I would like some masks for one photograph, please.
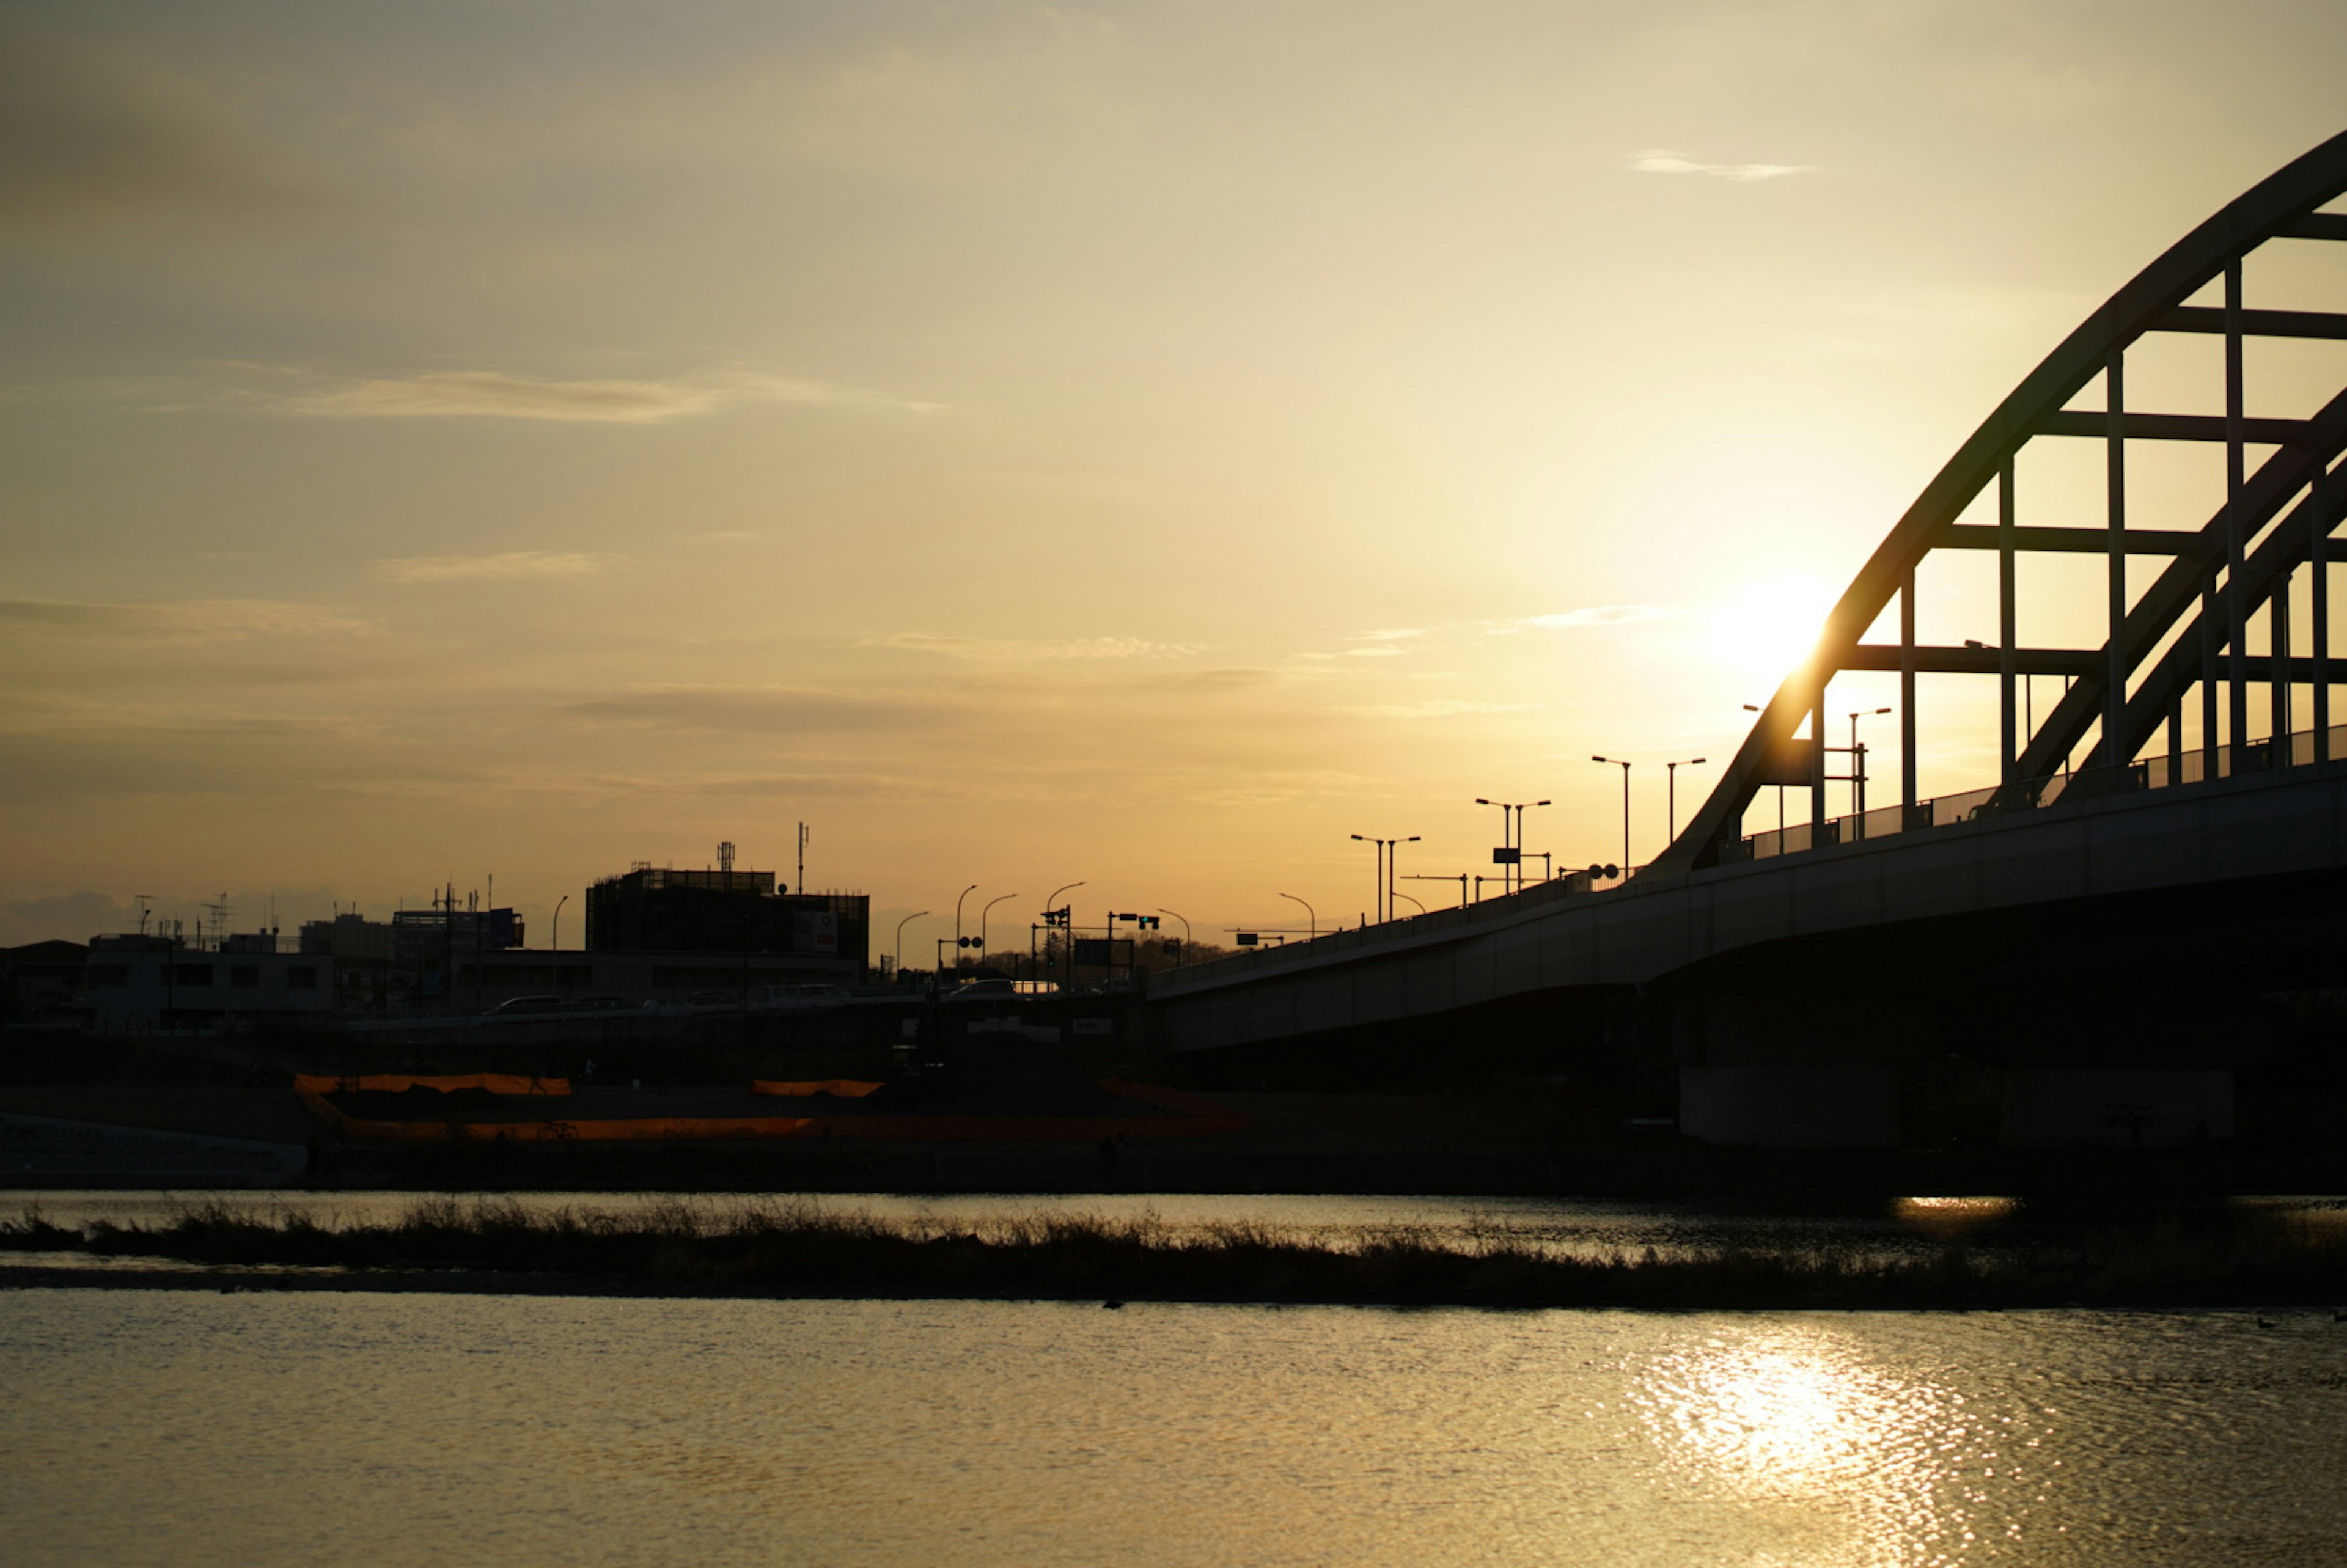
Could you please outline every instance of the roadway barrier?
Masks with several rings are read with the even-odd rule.
[[[751,1092],[756,1095],[792,1098],[801,1098],[825,1094],[845,1098],[863,1098],[884,1087],[880,1081],[839,1079],[816,1081],[752,1081]]]
[[[533,1143],[844,1137],[879,1141],[1061,1142],[1195,1137],[1245,1131],[1252,1122],[1200,1096],[1152,1085],[1104,1079],[1101,1086],[1124,1099],[1184,1112],[1174,1116],[784,1116],[566,1119],[550,1113],[533,1120],[475,1121],[457,1119],[385,1120],[351,1116],[327,1097],[343,1091],[470,1088],[517,1095],[561,1096],[569,1093],[569,1081],[484,1074],[459,1079],[295,1077],[296,1092],[312,1112],[346,1139],[368,1142],[496,1142]],[[863,1080],[757,1081],[752,1092],[779,1098],[803,1098],[820,1091],[861,1099],[882,1086]]]

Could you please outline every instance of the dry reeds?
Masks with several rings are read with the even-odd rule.
[[[2246,1209],[2048,1232],[2024,1245],[1893,1256],[1820,1246],[1737,1246],[1673,1254],[1562,1255],[1496,1225],[1445,1235],[1399,1225],[1331,1239],[1243,1220],[1177,1229],[1155,1218],[1055,1214],[969,1221],[936,1216],[886,1218],[802,1202],[668,1202],[632,1210],[528,1208],[508,1198],[422,1199],[392,1223],[352,1221],[282,1206],[196,1204],[159,1222],[58,1226],[34,1210],[0,1225],[0,1248],[159,1258],[218,1266],[550,1276],[658,1289],[776,1295],[1389,1304],[1404,1306],[1855,1308],[2322,1302],[2347,1298],[2347,1229],[2315,1216]]]

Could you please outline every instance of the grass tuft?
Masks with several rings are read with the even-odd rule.
[[[517,1274],[783,1295],[1391,1304],[1407,1306],[1847,1308],[1959,1308],[2086,1303],[2116,1306],[2339,1301],[2347,1297],[2347,1226],[2332,1217],[2246,1208],[2049,1231],[1983,1252],[1953,1242],[1926,1254],[1894,1256],[1832,1247],[1722,1247],[1683,1254],[1561,1255],[1495,1224],[1448,1236],[1399,1225],[1335,1242],[1245,1219],[1177,1230],[1151,1214],[1119,1218],[1061,1213],[979,1220],[889,1219],[787,1199],[708,1203],[681,1199],[635,1210],[530,1209],[508,1198],[425,1197],[391,1222],[364,1222],[264,1204],[200,1203],[152,1223],[99,1221],[80,1228],[56,1225],[35,1206],[0,1225],[0,1249],[166,1258],[213,1266]]]

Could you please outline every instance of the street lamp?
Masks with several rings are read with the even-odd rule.
[[[1186,917],[1176,912],[1160,907],[1157,912],[1162,915],[1169,915],[1181,921],[1184,927],[1183,950],[1182,960],[1186,962],[1191,943],[1191,923]]]
[[[559,900],[552,916],[552,927],[550,938],[552,950],[557,952],[560,951],[559,938],[560,914],[568,900],[568,895],[564,894]]]
[[[1628,760],[1612,759],[1600,755],[1592,757],[1593,762],[1602,764],[1617,765],[1622,769],[1623,787],[1624,842],[1622,868],[1624,877],[1630,875],[1632,867],[1631,843],[1631,814],[1630,773],[1633,764]]]
[[[1296,902],[1307,908],[1310,939],[1317,940],[1317,913],[1307,902],[1296,896],[1280,892],[1279,897]]]
[[[904,927],[912,919],[925,917],[930,912],[924,910],[907,916],[899,920],[897,929],[894,947],[895,956],[895,966],[897,973],[900,978],[902,969],[902,938]]]
[[[1862,840],[1865,835],[1865,752],[1859,740],[1859,723],[1863,717],[1887,715],[1894,712],[1891,706],[1884,706],[1870,711],[1852,712],[1848,715],[1850,724],[1850,753],[1851,771],[1854,839]]]
[[[982,907],[980,922],[979,966],[983,967],[987,951],[986,941],[987,917],[995,905],[1019,895],[1015,893],[1002,896],[989,901]]]
[[[1423,916],[1426,912],[1424,905],[1412,896],[1399,893],[1397,889],[1389,892],[1389,897],[1409,900],[1417,907],[1419,914]]]
[[[1053,916],[1059,907],[1058,899],[1065,893],[1086,885],[1083,880],[1076,883],[1061,886],[1048,897],[1043,916],[1047,928],[1044,942],[1044,951],[1048,958],[1050,938],[1048,932],[1054,922]],[[1058,922],[1063,932],[1063,956],[1066,960],[1065,971],[1068,984],[1071,987],[1073,982],[1073,947],[1074,934],[1071,914],[1067,921]],[[1030,927],[1030,970],[1033,966],[1031,956],[1032,932]],[[1039,975],[1030,977],[1040,979]]]
[[[1676,839],[1676,813],[1675,775],[1676,768],[1680,765],[1705,765],[1708,759],[1699,757],[1681,762],[1665,762],[1668,779],[1668,839],[1673,843]]]
[[[962,905],[968,892],[975,890],[979,885],[972,884],[958,896],[955,917],[956,925],[956,944],[957,951],[956,972],[959,973],[963,948],[962,932]]]
[[[1530,803],[1507,803],[1476,796],[1475,804],[1495,806],[1501,810],[1503,820],[1503,845],[1494,853],[1493,861],[1504,867],[1514,866],[1514,886],[1518,890],[1522,886],[1522,864],[1523,838],[1523,812],[1530,806],[1547,806],[1553,803],[1545,800]]]

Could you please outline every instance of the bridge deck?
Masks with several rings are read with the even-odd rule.
[[[1559,881],[1481,904],[1218,961],[1158,977],[1151,999],[1163,1009],[1173,1050],[1214,1049],[1433,1014],[1534,991],[1648,982],[1718,954],[1788,938],[2089,897],[2347,866],[2347,762],[2333,762],[2088,800],[1661,877],[1643,876],[1610,891],[1586,892]]]

